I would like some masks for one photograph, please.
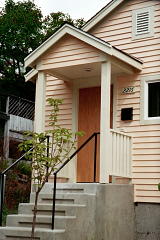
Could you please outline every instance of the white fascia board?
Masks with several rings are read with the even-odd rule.
[[[25,81],[27,82],[28,81],[32,81],[32,78],[35,78],[38,73],[38,71],[34,69],[33,69],[25,75]]]
[[[93,36],[87,33],[68,24],[66,24],[61,28],[49,38],[42,44],[29,55],[25,58],[25,68],[29,66],[33,68],[32,64],[43,54],[53,45],[58,41],[66,34],[72,35],[73,36],[89,44],[98,49],[107,53],[107,54],[111,54],[111,48],[112,48],[110,44],[105,42],[104,41]]]
[[[125,62],[135,68],[141,71],[142,69],[142,65],[143,63],[135,59],[130,56],[129,56],[126,54],[114,48],[112,48],[112,56],[113,56],[123,61],[124,62]]]
[[[82,30],[86,31],[86,32],[90,30],[93,27],[105,17],[113,10],[125,0],[115,0],[113,1],[112,1],[104,8],[88,21],[82,28]]]

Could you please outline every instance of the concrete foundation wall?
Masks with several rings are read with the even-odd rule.
[[[97,187],[96,200],[96,224],[95,239],[98,240],[134,240],[134,210],[133,193],[134,193],[132,185],[122,185],[102,184]]]
[[[160,204],[158,203],[137,203],[135,206],[135,240],[144,240],[142,239],[149,240],[160,240]]]

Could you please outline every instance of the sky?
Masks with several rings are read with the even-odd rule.
[[[89,20],[89,19],[105,6],[111,0],[33,0],[36,5],[41,8],[42,13],[43,11],[43,16],[45,16],[51,13],[52,12],[56,12],[61,11],[70,15],[72,19],[84,18],[85,21]],[[0,0],[0,8],[3,7],[4,7],[5,0]],[[16,2],[19,0],[13,0]]]

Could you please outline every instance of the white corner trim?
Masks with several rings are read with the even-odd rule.
[[[160,124],[160,117],[148,117],[148,83],[159,82],[160,82],[160,74],[155,74],[157,75],[150,75],[142,76],[140,80],[141,82],[140,100],[140,123],[141,125],[156,124]]]

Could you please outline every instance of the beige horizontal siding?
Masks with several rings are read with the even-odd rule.
[[[52,51],[45,57],[44,58],[42,62],[43,68],[44,69],[48,69],[62,67],[70,66],[88,63],[95,62],[99,61],[99,50],[98,50],[91,46],[73,37],[69,37],[59,45],[58,44],[57,48]]]
[[[160,125],[148,125],[140,126],[140,76],[147,75],[160,74],[160,1],[152,0],[133,0],[121,10],[112,18],[101,26],[94,34],[94,35],[115,46],[119,49],[140,59],[143,61],[143,68],[142,72],[134,75],[118,77],[117,90],[117,127],[118,131],[121,127],[125,127],[125,132],[133,136],[133,182],[135,185],[135,201],[144,202],[160,202],[160,193],[157,186],[160,181]],[[154,6],[154,37],[132,40],[132,10],[150,6]],[[133,121],[121,121],[121,108],[133,107]],[[135,93],[129,94],[122,94],[121,91],[123,87],[129,87],[134,85],[135,89]]]
[[[67,83],[52,76],[48,75],[47,75],[46,94],[46,98],[61,99],[64,101],[62,105],[59,105],[60,110],[59,113],[58,120],[58,125],[67,129],[70,130],[72,129],[72,87],[72,83]],[[51,128],[49,124],[50,120],[49,120],[51,108],[48,103],[48,101],[46,101],[45,121],[45,130],[47,131]]]
[[[140,160],[142,161],[138,160],[140,161],[133,161],[133,166],[136,167],[159,167],[160,165],[160,160],[155,160],[149,161],[143,160],[145,161]]]
[[[150,173],[152,169],[152,172],[155,172],[156,173],[160,171],[160,166],[156,166],[158,165],[154,166],[140,166],[136,167],[134,166],[133,172],[140,173]]]
[[[135,147],[137,143],[139,146],[139,143],[160,143],[160,136],[156,137],[154,137],[150,136],[149,138],[143,137],[141,137],[137,138],[139,137],[134,137],[134,141]]]
[[[155,154],[155,153],[151,155],[147,154],[146,155],[144,154],[139,155],[141,154],[134,154],[133,153],[134,161],[142,161],[143,160],[148,161],[159,160],[160,159],[160,155],[159,154]]]
[[[146,187],[152,185],[152,184],[157,185],[157,181],[160,181],[160,177],[157,178],[145,179],[145,183],[144,184],[144,179],[138,178],[139,179],[135,178],[134,179],[134,184],[138,185],[142,184],[140,185],[146,185]]]
[[[142,132],[148,132],[150,133],[152,131],[158,131],[159,133],[160,129],[160,128],[159,124],[155,125],[157,124],[153,125],[145,125],[139,126],[139,125],[132,127],[131,128],[129,124],[128,126],[129,122],[130,121],[120,121],[121,123],[121,125],[119,126],[124,127],[126,126],[125,131],[126,133],[130,133],[139,132],[142,134]],[[148,135],[150,136],[149,133]]]
[[[141,184],[138,185],[137,183],[137,190],[143,190],[141,189],[146,190],[156,190],[157,192],[158,189],[156,184],[148,184],[148,186]]]

